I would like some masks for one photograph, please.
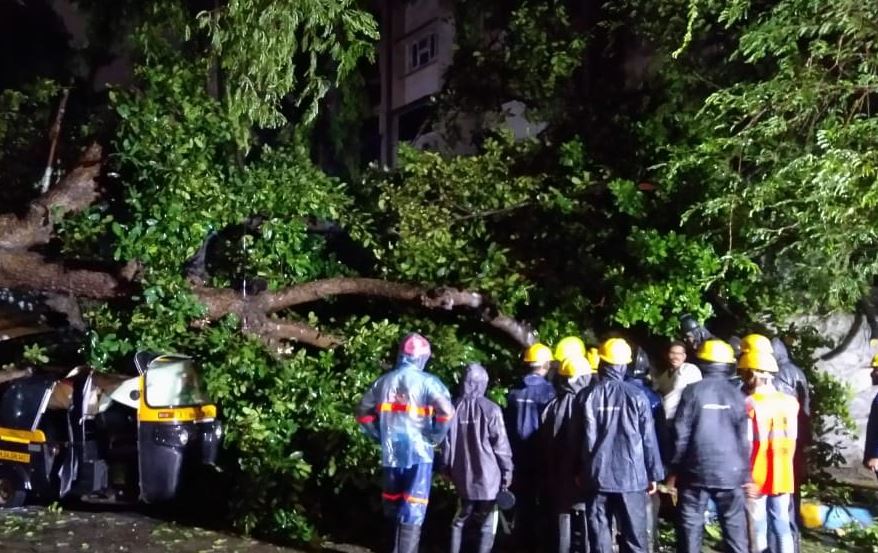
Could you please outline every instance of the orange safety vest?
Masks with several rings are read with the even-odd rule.
[[[749,419],[749,430],[752,447],[751,452],[751,467],[753,481],[763,495],[777,495],[795,492],[793,465],[797,434],[797,420],[799,405],[796,399],[770,387],[762,387],[746,398],[746,406]]]

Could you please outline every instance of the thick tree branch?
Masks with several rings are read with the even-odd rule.
[[[291,340],[324,349],[339,345],[344,341],[341,337],[321,332],[316,328],[304,323],[282,319],[278,319],[262,315],[249,318],[242,327],[243,332],[256,336],[265,342],[271,349],[280,350],[284,342]]]
[[[211,320],[230,314],[235,314],[245,319],[248,314],[263,313],[273,313],[299,305],[342,295],[353,295],[379,298],[413,304],[429,310],[453,310],[462,308],[476,312],[484,322],[507,335],[522,347],[536,342],[533,330],[526,324],[500,313],[492,302],[479,293],[447,287],[431,289],[414,285],[370,278],[338,277],[304,283],[275,292],[268,292],[246,298],[232,290],[195,287],[194,291],[207,309],[207,318]]]
[[[94,202],[98,196],[96,180],[101,170],[101,145],[94,143],[85,150],[78,163],[53,189],[32,202],[26,214],[20,218],[13,214],[0,215],[0,249],[24,249],[49,242],[52,236],[54,223],[66,214],[84,210]]]
[[[108,272],[84,269],[69,269],[60,264],[49,262],[41,255],[35,252],[0,249],[0,288],[20,289],[56,293],[94,299],[112,299],[127,296],[131,290],[128,282]]]

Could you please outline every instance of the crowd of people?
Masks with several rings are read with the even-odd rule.
[[[654,367],[644,349],[616,336],[588,349],[579,337],[565,337],[552,349],[541,343],[526,348],[521,359],[526,373],[519,385],[509,392],[505,410],[485,396],[489,381],[488,371],[476,362],[467,366],[455,401],[439,379],[423,370],[431,354],[429,341],[415,333],[403,338],[395,368],[378,378],[364,395],[355,415],[363,430],[381,443],[384,476],[382,498],[389,531],[389,549],[396,553],[416,553],[427,509],[433,469],[451,480],[461,500],[451,525],[451,553],[490,553],[498,527],[498,508],[512,507],[513,547],[523,551],[556,551],[560,553],[655,552],[658,512],[663,503],[674,510],[677,552],[700,553],[706,513],[715,513],[721,527],[724,550],[730,553],[761,552],[798,553],[798,488],[805,467],[800,455],[808,438],[809,396],[804,373],[790,359],[784,342],[757,334],[720,341],[689,315],[681,319],[681,340],[667,345],[664,366]]]

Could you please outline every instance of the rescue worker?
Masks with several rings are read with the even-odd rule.
[[[864,451],[863,465],[878,476],[878,395],[876,395],[872,402],[867,425],[866,436]],[[871,380],[873,386],[878,386],[878,353],[872,358],[871,365]]]
[[[588,386],[592,371],[583,351],[581,355],[568,356],[563,360],[555,378],[556,396],[543,411],[540,432],[542,449],[544,453],[543,471],[547,502],[552,512],[555,529],[555,539],[554,550],[560,553],[585,553],[587,549],[587,532],[584,501],[575,477],[578,452],[572,429],[572,422],[577,394]]]
[[[702,375],[697,366],[687,362],[686,345],[679,341],[675,341],[670,344],[667,353],[667,360],[668,368],[657,375],[655,380],[657,389],[662,395],[662,403],[666,421],[673,421],[683,391],[687,385],[702,380]]]
[[[628,367],[625,380],[635,385],[644,395],[649,403],[654,422],[655,431],[663,464],[670,460],[666,457],[670,452],[670,436],[666,421],[661,397],[650,386],[648,381],[652,370],[651,362],[645,350],[638,346],[633,361]],[[653,494],[647,504],[647,521],[648,549],[650,553],[655,551],[655,538],[658,528],[658,512],[660,504],[659,494]]]
[[[799,405],[795,398],[776,389],[772,382],[778,371],[776,360],[770,353],[755,350],[742,354],[738,364],[740,368],[751,371],[753,377],[752,394],[746,398],[746,403],[751,451],[750,459],[752,482],[747,486],[748,507],[751,523],[751,544],[753,553],[760,553],[768,550],[768,531],[770,526],[778,539],[779,553],[794,553],[795,548],[790,519],[790,505],[795,488],[794,477],[794,463]]]
[[[680,338],[687,348],[687,355],[691,358],[695,358],[700,345],[707,340],[713,338],[712,334],[691,315],[686,314],[680,317]]]
[[[588,347],[586,351],[586,358],[593,370],[598,367],[600,359],[599,354],[599,348],[595,347]]]
[[[738,340],[740,345],[736,355],[740,360],[740,356],[747,352],[756,351],[772,354],[774,353],[771,340],[761,334],[751,333]],[[749,369],[743,368],[739,364],[736,377],[732,380],[745,395],[750,395],[752,392],[753,375]]]
[[[657,482],[663,479],[664,474],[649,402],[639,388],[624,380],[627,365],[632,362],[632,351],[627,342],[620,338],[611,338],[600,345],[599,381],[582,392],[577,401],[577,417],[582,422],[574,426],[574,430],[581,430],[580,481],[586,492],[589,544],[591,553],[611,553],[614,549],[610,522],[615,519],[617,529],[620,535],[620,552],[625,553],[645,553],[647,549],[646,511],[648,495],[657,492]]]
[[[716,504],[726,553],[746,553],[748,548],[744,485],[750,480],[750,445],[747,434],[747,418],[744,396],[729,380],[729,375],[734,371],[735,359],[731,346],[721,340],[709,339],[702,343],[697,354],[697,361],[704,378],[686,387],[682,394],[674,422],[675,445],[667,485],[672,488],[677,487],[678,518],[676,527],[677,553],[701,553],[704,515],[709,499]]]
[[[794,475],[795,489],[790,507],[790,521],[795,549],[797,553],[800,549],[800,532],[801,518],[800,514],[801,498],[799,487],[807,477],[806,448],[810,446],[811,439],[810,390],[804,371],[791,360],[785,343],[779,338],[775,337],[771,340],[772,352],[777,362],[778,370],[773,382],[774,386],[780,391],[795,398],[799,404],[796,446],[794,461]],[[773,553],[778,553],[779,549],[775,540],[771,540],[770,547]]]
[[[540,456],[537,432],[539,428],[541,414],[546,405],[555,397],[554,387],[545,379],[553,362],[552,351],[544,344],[537,343],[527,348],[523,356],[523,361],[528,371],[519,386],[508,393],[505,415],[507,430],[512,451],[515,470],[512,487],[516,500],[514,515],[514,528],[519,543],[526,551],[535,551],[538,547],[538,542],[544,522],[539,509],[539,496],[541,489],[539,479]]]
[[[454,412],[447,389],[438,378],[423,371],[431,355],[430,343],[420,334],[410,333],[401,341],[395,367],[377,379],[364,394],[356,411],[357,419],[365,433],[379,442],[382,448],[383,488],[382,496],[385,515],[390,521],[390,550],[394,553],[415,553],[418,549],[421,527],[425,518],[431,485],[434,447],[444,439]]]
[[[496,498],[499,492],[508,488],[512,479],[513,469],[512,456],[501,409],[497,404],[485,397],[488,381],[488,373],[481,364],[472,363],[467,366],[461,385],[461,394],[455,405],[456,415],[443,444],[441,457],[443,470],[450,478],[460,497],[460,505],[452,523],[450,553],[489,553],[493,546],[497,524]]]
[[[569,336],[564,338],[563,338],[556,344],[554,352],[554,359],[560,365],[566,359],[570,357],[578,358],[582,358],[586,357],[586,350],[584,342],[579,337],[573,336]]]

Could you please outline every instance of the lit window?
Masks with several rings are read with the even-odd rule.
[[[436,34],[432,33],[411,43],[410,48],[409,70],[415,70],[427,64],[436,57]]]

